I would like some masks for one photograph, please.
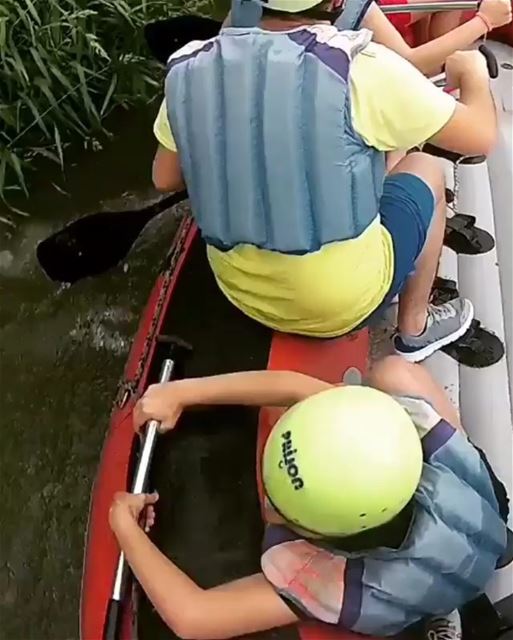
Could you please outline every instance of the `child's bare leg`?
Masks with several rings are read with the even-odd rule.
[[[388,174],[395,166],[401,160],[406,156],[406,151],[402,150],[393,150],[395,151],[390,151],[386,153],[386,170]]]
[[[457,411],[442,388],[422,365],[410,363],[400,356],[389,356],[373,365],[368,378],[368,384],[391,395],[403,395],[423,398],[431,404],[440,416],[456,428],[462,430],[459,416]]]
[[[459,26],[461,22],[462,13],[458,11],[452,11],[448,12],[441,12],[433,14],[429,26],[429,39],[432,40],[437,38],[451,31]]]
[[[430,41],[430,27],[431,15],[427,14],[421,14],[419,19],[412,19],[412,28],[414,36],[414,41],[418,47]],[[412,18],[414,18],[414,14],[412,14]]]
[[[443,241],[446,219],[445,188],[445,179],[441,165],[437,159],[422,153],[411,153],[393,168],[392,173],[406,172],[415,175],[424,181],[431,189],[434,195],[435,203],[435,209],[425,244],[415,266],[415,271],[408,279],[399,297],[398,324],[400,332],[407,335],[419,335],[425,328],[428,311],[428,304],[432,286],[437,270]]]

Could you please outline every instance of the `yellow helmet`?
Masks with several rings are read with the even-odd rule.
[[[412,499],[421,478],[423,462],[421,441],[411,417],[395,399],[380,391],[362,386],[345,386],[330,389],[309,398],[289,409],[275,425],[265,445],[262,462],[263,482],[267,497],[278,512],[286,519],[290,526],[316,535],[342,537],[356,534],[364,530],[378,527],[393,519]]]

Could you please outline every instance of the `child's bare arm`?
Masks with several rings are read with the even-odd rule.
[[[183,380],[150,386],[135,408],[134,413],[134,424],[137,431],[148,419],[155,419],[163,422],[163,431],[174,427],[183,410],[188,407],[206,405],[226,405],[275,406],[288,407],[308,397],[331,387],[329,383],[297,372],[287,371],[252,371]]]
[[[304,374],[292,371],[282,371],[265,370],[259,371],[240,372],[195,379],[185,379],[177,383],[181,388],[180,394],[186,406],[219,404],[232,405],[267,406],[282,406],[287,407],[332,386],[331,384]]]
[[[437,73],[448,57],[457,50],[465,49],[485,34],[488,30],[485,20],[476,17],[445,34],[425,44],[414,48],[409,46],[381,10],[377,4],[372,4],[362,22],[362,26],[373,31],[373,40],[394,51],[409,61],[426,75]]]
[[[177,636],[184,639],[209,640],[238,637],[253,632],[261,631],[294,623],[298,620],[261,573],[214,589],[202,589],[182,571],[155,546],[138,524],[138,518],[148,502],[155,503],[155,498],[142,495],[118,494],[111,508],[110,523],[119,545],[139,583],[161,617]]]

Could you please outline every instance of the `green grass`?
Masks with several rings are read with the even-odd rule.
[[[142,34],[142,26],[149,20],[185,12],[210,12],[214,3],[208,0],[150,0],[1,0],[0,7],[0,196],[5,202],[11,189],[29,191],[27,173],[38,157],[48,158],[65,167],[65,148],[70,141],[80,139],[87,145],[104,132],[104,118],[117,107],[128,107],[150,101],[161,88],[162,72],[148,57]]]

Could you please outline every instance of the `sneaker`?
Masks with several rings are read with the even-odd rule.
[[[395,352],[411,362],[420,362],[441,348],[457,340],[466,333],[470,326],[474,316],[473,304],[465,298],[456,298],[438,306],[429,305],[425,331],[418,336],[411,336],[403,334],[397,334],[394,339]]]
[[[462,628],[460,615],[458,611],[456,610],[447,615],[433,618],[427,621],[425,629],[425,640],[462,640]]]

